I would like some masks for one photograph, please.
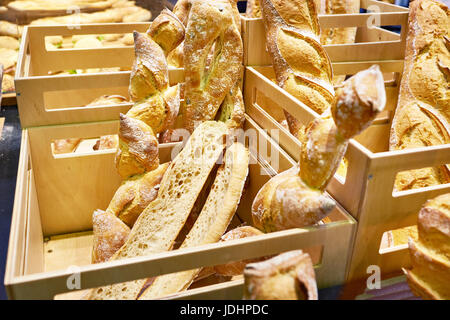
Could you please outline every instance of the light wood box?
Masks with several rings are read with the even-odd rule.
[[[419,210],[428,199],[450,192],[450,184],[438,185],[425,188],[398,192],[393,190],[395,178],[398,172],[414,169],[443,165],[450,162],[450,144],[398,151],[389,151],[388,145],[392,118],[397,104],[399,87],[403,66],[403,60],[373,61],[378,65],[385,76],[385,86],[387,98],[386,110],[379,116],[369,128],[350,142],[345,157],[349,163],[345,177],[336,174],[326,189],[358,222],[358,226],[352,256],[348,281],[359,280],[368,278],[367,269],[370,265],[378,265],[384,274],[400,271],[402,267],[410,267],[409,253],[406,245],[388,248],[380,247],[383,235],[387,231],[414,225],[416,224]],[[294,116],[303,124],[307,124],[319,115],[274,83],[274,72],[271,66],[263,67],[247,67],[245,75],[245,87],[244,98],[247,113],[263,128],[277,134],[271,136],[295,161],[299,159],[300,142],[284,127],[278,122],[284,117],[283,108]],[[343,64],[333,63],[335,75],[351,75],[370,66],[372,62],[358,62]]]
[[[36,126],[97,121],[116,120],[120,112],[124,113],[131,107],[131,103],[124,105],[83,107],[102,94],[120,94],[128,98],[129,71],[97,73],[89,74],[49,75],[49,72],[80,69],[120,67],[126,70],[131,68],[134,57],[134,51],[132,46],[85,49],[69,49],[47,50],[45,44],[45,36],[66,36],[96,34],[121,34],[130,33],[134,30],[144,32],[149,28],[149,23],[104,24],[82,25],[78,29],[71,26],[28,26],[24,28],[16,71],[15,83],[21,124],[23,128]],[[324,46],[333,61],[341,61],[359,56],[362,51],[377,54],[381,51],[398,52],[394,49],[404,45],[397,34],[378,28],[370,29],[366,27],[367,14],[319,16],[322,27],[342,25],[344,20],[346,25],[358,26],[356,44]],[[251,19],[241,16],[244,51],[244,65],[267,65],[270,59],[265,51],[265,37],[262,19]],[[373,1],[362,0],[361,7],[365,8],[369,5],[378,4],[382,11],[379,15],[382,23],[389,24],[400,19],[402,25],[407,21],[407,9]],[[171,71],[171,78],[176,84],[178,75],[182,75],[182,71],[176,69]],[[375,42],[380,42],[377,51],[373,51]]]
[[[39,298],[52,299],[54,295],[68,291],[66,283],[74,270],[80,273],[82,289],[174,272],[278,253],[301,248],[310,253],[316,263],[316,272],[319,288],[344,283],[347,273],[347,266],[356,227],[354,219],[339,206],[334,210],[325,223],[305,228],[282,231],[251,238],[155,254],[150,256],[90,265],[92,238],[91,214],[97,208],[105,208],[120,183],[120,179],[114,167],[114,150],[58,155],[52,155],[51,140],[71,137],[92,138],[117,133],[118,121],[99,122],[30,128],[23,131],[16,190],[5,277],[5,286],[10,299],[34,299]],[[240,220],[251,223],[250,207],[257,192],[275,171],[284,171],[296,163],[259,128],[251,118],[246,117],[245,130],[252,129],[258,143],[249,143],[252,157],[249,174],[250,183],[240,203],[237,213]],[[195,289],[207,297],[213,298],[225,294],[238,298],[243,284],[242,280],[222,284],[218,292],[216,286]],[[180,147],[178,143],[159,146],[162,162],[170,160],[173,150]],[[79,269],[67,268],[75,264]]]
[[[355,43],[347,44],[343,44],[323,45],[332,62],[346,65],[347,62],[381,60],[397,60],[401,58],[401,53],[404,52],[405,45],[408,14],[407,8],[373,0],[361,0],[360,5],[361,9],[373,9],[370,13],[341,14],[329,15],[319,15],[319,22],[321,29],[341,27],[357,27]],[[266,49],[266,37],[262,18],[252,18],[242,17],[242,35],[244,47],[244,65],[249,66],[262,66],[272,64],[270,56]],[[401,33],[399,34],[380,28],[380,26],[401,26]],[[370,27],[372,21],[379,21],[379,26]]]

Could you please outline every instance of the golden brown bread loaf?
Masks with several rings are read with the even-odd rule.
[[[239,31],[234,20],[233,9],[228,0],[217,0],[212,2],[197,0],[193,0],[188,22],[184,44],[185,81],[185,102],[186,108],[184,113],[185,128],[192,132],[197,122],[214,119],[218,110],[226,95],[235,84],[239,78],[242,68],[243,46]],[[214,45],[214,57],[209,68],[205,70],[208,55]]]
[[[235,143],[227,149],[225,156],[225,161],[218,170],[213,184],[203,207],[194,225],[187,235],[180,248],[187,248],[217,242],[226,230],[231,220],[234,215],[240,201],[245,181],[248,174],[249,156],[248,149],[243,145],[239,143]],[[198,269],[190,270],[162,276],[156,278],[154,282],[140,295],[139,299],[152,299],[172,294],[187,289],[194,280],[201,270],[199,267]]]
[[[250,259],[242,261],[231,262],[221,265],[214,266],[214,271],[218,274],[222,276],[234,276],[243,274],[244,269],[247,264],[260,261],[263,259],[257,258],[255,259]],[[249,226],[243,226],[231,230],[222,236],[220,240],[221,242],[240,239],[255,236],[265,234],[257,229],[253,227]]]
[[[170,250],[187,219],[201,190],[222,152],[225,146],[225,136],[228,130],[224,123],[212,121],[202,123],[193,133],[186,145],[169,166],[161,182],[157,198],[149,204],[136,221],[126,242],[110,260],[114,260],[149,255],[153,253]],[[89,299],[136,299],[146,280],[144,279],[135,281],[111,285],[91,290]]]
[[[410,254],[412,265],[412,270],[403,270],[406,272],[409,285],[415,294],[425,299],[446,300],[450,300],[450,198],[450,194],[444,194],[426,202],[426,203],[419,213],[418,220],[418,241],[414,241],[410,238],[409,245]]]
[[[164,52],[166,56],[178,46],[184,39],[185,33],[184,35],[185,29],[183,23],[179,20],[177,16],[168,9],[164,9],[155,19],[147,32],[150,37],[161,47]]]
[[[96,210],[93,214],[93,240],[92,263],[98,263],[108,261],[111,256],[124,244],[130,232],[130,228],[112,213],[100,210]]]
[[[106,211],[118,217],[131,228],[143,210],[147,207],[149,203],[155,199],[158,193],[160,183],[170,163],[164,163],[154,170],[145,173],[141,175],[134,176],[123,182],[113,197]]]
[[[313,0],[300,1],[296,0],[261,0],[262,14],[266,33],[267,47],[273,63],[277,84],[316,112],[320,114],[329,109],[334,98],[334,90],[331,83],[332,77],[332,71],[330,59],[320,43],[320,29],[315,5]],[[299,122],[287,112],[285,112],[290,131],[296,137],[301,127]]]
[[[134,175],[139,174],[156,169],[159,165],[158,141],[152,129],[142,121],[120,114],[119,145],[115,159],[116,167],[120,176],[124,179],[128,178]]]
[[[281,254],[269,260],[257,263],[248,264],[244,271],[244,300],[318,300],[318,293],[314,270],[310,256],[301,250],[297,250]]]
[[[252,207],[252,214],[254,225],[261,230],[269,232],[315,224],[329,214],[335,205],[334,201],[324,194],[324,190],[340,164],[345,153],[349,139],[356,135],[369,126],[377,114],[383,110],[386,102],[385,89],[382,75],[378,66],[373,66],[368,69],[360,72],[344,82],[343,86],[337,91],[337,95],[332,107],[332,117],[327,113],[312,121],[305,131],[300,152],[299,167],[294,167],[270,179],[260,190],[254,200]]]
[[[398,150],[450,143],[450,88],[448,84],[450,77],[450,22],[449,9],[444,3],[431,0],[416,0],[410,4],[409,27],[406,44],[405,60],[397,107],[392,124],[390,140],[390,150]],[[403,172],[398,175],[395,184],[396,190],[404,190],[418,188],[450,182],[450,174],[447,166],[432,168],[424,168]]]

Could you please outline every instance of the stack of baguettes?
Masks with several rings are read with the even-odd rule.
[[[94,236],[93,263],[145,255],[173,249],[178,241],[185,248],[219,241],[227,229],[239,203],[248,172],[249,155],[247,147],[226,137],[232,136],[233,130],[242,126],[243,118],[243,102],[239,84],[242,68],[242,44],[235,15],[236,2],[195,0],[189,2],[186,27],[186,39],[184,39],[184,25],[176,15],[166,9],[154,20],[146,34],[134,33],[136,55],[130,79],[130,96],[136,103],[120,120],[119,147],[116,157],[116,165],[119,173],[125,180],[116,193],[106,211],[97,210],[93,216]],[[121,283],[90,290],[85,296],[89,299],[150,299],[187,289],[199,274],[201,268],[170,275]],[[157,136],[169,131],[183,129],[175,127],[176,120],[180,115],[187,130],[192,133],[181,152],[169,163],[159,165]],[[184,59],[191,62],[185,68],[186,83],[184,89],[185,107],[179,107],[179,86],[169,87],[167,56],[184,40]]]

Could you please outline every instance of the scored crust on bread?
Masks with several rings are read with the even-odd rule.
[[[277,84],[314,111],[320,114],[329,109],[334,97],[334,90],[331,83],[332,77],[332,71],[330,59],[320,43],[320,29],[315,5],[313,0],[300,1],[296,0],[283,1],[279,0],[261,0],[262,13],[266,34],[268,52],[271,56]],[[299,121],[287,112],[285,113],[290,131],[296,138],[302,126]]]
[[[93,235],[92,264],[108,261],[111,256],[124,244],[130,232],[130,228],[116,216],[108,211],[96,210],[93,214]]]
[[[225,136],[228,130],[224,123],[209,121],[201,124],[194,132],[183,149],[170,164],[161,182],[157,198],[149,204],[136,221],[126,243],[116,253],[110,260],[115,260],[140,256],[144,256],[159,252],[170,250],[190,213],[199,194],[211,171],[222,153],[225,146]],[[146,279],[111,285],[91,290],[89,299],[136,299],[146,280]]]
[[[411,270],[404,270],[407,276],[408,283],[414,293],[424,299],[445,300],[450,300],[450,288],[448,284],[450,283],[450,192],[427,201],[419,213],[418,218],[418,240],[409,239],[409,246],[412,268]]]
[[[323,192],[338,168],[343,158],[348,144],[348,140],[358,134],[370,125],[377,114],[384,109],[386,101],[382,75],[378,66],[372,66],[371,68],[361,71],[344,82],[337,94],[331,110],[310,123],[303,134],[298,167],[296,166],[271,178],[260,190],[254,200],[252,207],[252,216],[255,227],[266,232],[270,232],[315,224],[327,216],[335,206],[335,202]]]
[[[313,265],[310,256],[301,250],[297,250],[284,253],[265,261],[256,263],[248,264],[244,271],[244,300],[318,300],[318,294]]]
[[[449,20],[450,10],[443,2],[430,0],[417,0],[410,3],[409,26],[406,42],[405,60],[397,107],[392,123],[390,139],[390,150],[398,150],[450,143],[450,88],[448,84],[450,77],[450,24]],[[433,168],[424,168],[403,172],[398,175],[395,182],[395,189],[399,191],[446,183],[450,182],[450,174],[447,165]]]
[[[188,22],[184,44],[185,81],[185,105],[184,116],[185,128],[192,132],[197,122],[214,119],[218,110],[226,95],[236,83],[240,76],[242,68],[243,46],[239,31],[234,20],[233,9],[228,0],[205,1],[193,0]],[[213,46],[214,50],[210,66],[206,69],[208,62],[208,56]]]
[[[241,143],[235,143],[227,149],[225,156],[225,163],[218,169],[216,177],[205,203],[194,225],[186,237],[180,248],[187,248],[217,242],[226,230],[237,208],[240,201],[245,181],[248,174],[249,156],[248,150]],[[199,267],[198,269],[190,270],[162,276],[156,278],[152,285],[145,290],[138,299],[152,299],[172,294],[187,289],[194,280],[201,270]]]

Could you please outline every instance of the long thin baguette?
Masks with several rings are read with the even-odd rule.
[[[397,107],[393,118],[390,139],[390,150],[398,150],[450,143],[450,89],[449,85],[450,73],[450,9],[442,2],[430,0],[416,0],[410,4],[409,27],[406,42],[405,60]],[[398,191],[425,187],[450,182],[450,172],[446,166],[424,168],[400,172],[397,176],[394,188]]]
[[[239,203],[246,178],[248,173],[249,155],[248,151],[241,143],[235,143],[227,150],[225,163],[218,170],[217,175],[205,204],[197,220],[180,248],[192,247],[217,242],[226,230],[236,210]],[[200,268],[172,274],[169,274],[156,278],[152,285],[143,292],[139,299],[151,299],[168,295],[187,289],[201,270]]]
[[[110,260],[115,260],[148,255],[170,249],[183,226],[205,182],[224,148],[224,138],[228,129],[224,123],[210,121],[203,123],[196,129],[184,148],[171,164],[163,178],[158,196],[141,214],[137,220],[125,244]],[[111,285],[91,290],[89,299],[135,299],[146,280],[135,281]]]

